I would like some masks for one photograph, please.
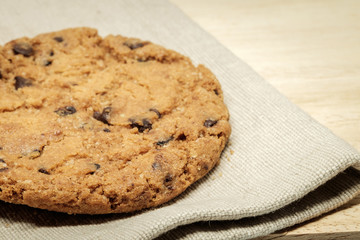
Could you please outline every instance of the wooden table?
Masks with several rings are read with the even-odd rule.
[[[246,62],[283,94],[314,118],[360,151],[360,1],[355,0],[204,0],[170,0],[203,28],[208,31],[240,58]],[[360,239],[360,197],[357,197],[344,206],[328,214],[300,225],[260,239]]]

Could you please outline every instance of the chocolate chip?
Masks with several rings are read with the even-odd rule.
[[[44,62],[44,66],[48,66],[52,64],[52,61],[48,60],[45,60]]]
[[[171,174],[167,174],[165,177],[164,182],[166,182],[167,183],[172,181],[173,179],[172,175]]]
[[[106,132],[111,132],[111,130],[107,128],[104,128],[103,131]]]
[[[37,170],[39,171],[38,172],[49,175],[51,174],[44,168],[41,168]]]
[[[185,141],[186,139],[186,135],[183,133],[179,135],[176,139],[176,140]]]
[[[0,159],[0,163],[1,169],[0,167],[0,172],[3,171],[7,170],[8,169],[7,166],[6,162],[1,158]]]
[[[34,149],[28,156],[29,158],[34,159],[40,157],[42,153],[42,149],[44,148],[40,149]]]
[[[0,150],[3,150],[3,147],[0,146]]]
[[[103,122],[102,116],[100,112],[96,111],[93,113],[93,118],[94,118],[99,121],[102,121]]]
[[[209,168],[207,164],[204,164],[203,168],[207,171],[209,170]]]
[[[116,195],[108,198],[111,205],[110,206],[111,210],[115,210],[119,205],[118,200],[118,196]]]
[[[137,59],[138,62],[146,62],[150,59]]]
[[[76,108],[72,106],[65,106],[67,107],[60,108],[54,111],[56,113],[61,116],[65,116],[73,114],[77,112]]]
[[[129,119],[130,123],[131,121],[130,127],[133,128],[135,127],[139,129],[137,130],[141,133],[145,131],[147,129],[151,130],[152,128],[152,124],[148,119],[144,118],[141,123],[137,122],[133,119]]]
[[[171,187],[173,179],[173,175],[168,173],[165,177],[163,183],[168,189],[172,189],[172,185]]]
[[[54,51],[52,49],[49,54],[50,56],[54,56]]]
[[[218,121],[217,120],[213,120],[209,119],[204,122],[204,126],[208,128],[211,127],[213,127]]]
[[[153,108],[150,108],[149,111],[155,112],[160,120],[161,117],[161,114],[160,113],[157,109]]]
[[[131,41],[126,41],[128,42],[124,42],[124,45],[128,47],[132,50],[139,48],[144,46],[145,44],[141,42]]]
[[[34,53],[33,49],[30,44],[26,43],[17,43],[13,45],[13,51],[15,55],[20,54],[26,57],[30,57]]]
[[[66,106],[65,109],[69,114],[73,114],[77,112],[76,111],[75,107],[71,106]]]
[[[16,76],[15,79],[15,89],[18,90],[20,88],[32,86],[32,81],[30,79],[26,79],[26,78],[20,76]]]
[[[151,130],[152,128],[152,123],[147,119],[143,119],[142,121],[144,130],[147,129]]]
[[[165,140],[159,141],[155,144],[157,145],[160,146],[162,146],[166,144],[172,140],[173,140],[173,136],[171,136],[171,137]]]
[[[216,95],[219,95],[219,93],[217,89],[215,89],[214,92]]]
[[[161,168],[161,164],[159,162],[155,162],[152,164],[152,168],[155,170],[160,170]]]
[[[59,43],[64,41],[64,40],[61,36],[57,36],[53,38],[55,41],[59,42]]]
[[[93,113],[93,118],[95,118],[95,119],[104,123],[108,125],[112,125],[109,122],[110,115],[111,109],[111,107],[107,107],[103,109],[102,113],[98,112],[97,111]]]
[[[0,70],[0,79],[2,79],[2,75]]]
[[[101,165],[96,163],[93,163],[95,167],[96,170],[95,171],[92,171],[86,174],[88,174],[93,175],[95,172],[97,170],[100,169]]]

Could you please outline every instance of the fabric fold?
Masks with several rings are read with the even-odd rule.
[[[341,173],[314,191],[310,193],[303,198],[288,205],[276,211],[260,216],[244,218],[237,221],[202,221],[176,228],[161,235],[158,239],[236,239],[246,239],[269,234],[277,230],[285,228],[305,221],[318,216],[326,212],[330,211],[354,198],[360,191],[360,172],[351,167]]]

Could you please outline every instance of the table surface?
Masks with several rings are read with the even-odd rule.
[[[290,1],[278,0],[170,0],[197,23],[211,34],[240,58],[246,62],[291,101],[296,104],[315,119],[360,151],[360,0],[296,0]],[[333,212],[299,225],[258,239],[360,239],[360,196]]]

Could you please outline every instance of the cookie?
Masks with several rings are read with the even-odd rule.
[[[129,212],[160,205],[174,198],[207,173],[219,162],[220,155],[230,135],[229,114],[224,102],[221,87],[215,76],[204,65],[194,66],[189,59],[178,53],[147,41],[119,36],[100,37],[95,29],[85,28],[75,28],[39,35],[31,39],[26,37],[11,41],[0,48],[0,199],[7,202],[72,214],[99,214]]]

